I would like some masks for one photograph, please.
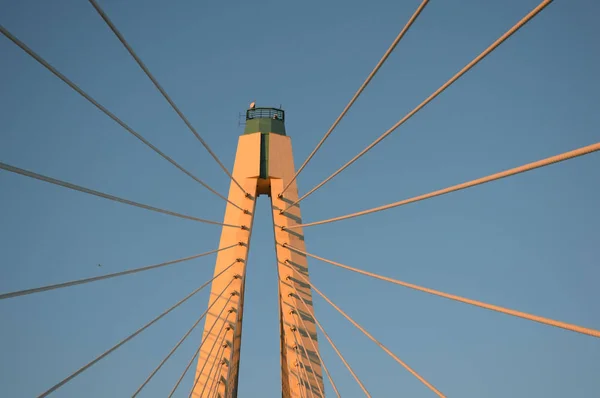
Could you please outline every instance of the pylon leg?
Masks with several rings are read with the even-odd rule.
[[[320,397],[323,390],[323,380],[321,364],[309,340],[313,340],[314,346],[318,348],[317,337],[310,285],[303,282],[296,274],[301,273],[305,278],[309,278],[306,256],[288,250],[282,245],[289,244],[304,251],[305,245],[302,229],[284,230],[283,228],[302,223],[299,205],[295,206],[282,214],[281,211],[298,198],[297,186],[294,181],[283,196],[279,197],[284,187],[289,183],[295,172],[294,168],[291,139],[286,136],[271,134],[269,140],[269,173],[271,185],[271,196],[273,220],[275,234],[279,279],[282,380],[283,397]],[[308,330],[304,329],[302,323],[298,324],[298,317],[302,317]],[[308,306],[303,304],[297,295],[301,295]],[[296,341],[304,347],[296,347]]]
[[[233,263],[236,263],[212,283],[209,305],[217,301],[206,318],[203,336],[203,345],[199,356],[195,379],[199,378],[193,390],[192,397],[196,398],[208,396],[208,386],[215,380],[219,396],[224,397],[226,388],[228,397],[237,397],[237,385],[242,328],[242,321],[246,267],[257,194],[257,181],[260,170],[260,133],[240,136],[232,175],[251,197],[247,197],[232,181],[229,192],[229,200],[248,211],[245,212],[227,203],[224,219],[224,224],[241,225],[246,228],[223,227],[219,247],[225,247],[238,244],[235,248],[218,252],[214,275],[218,274]],[[217,297],[228,283],[236,277],[227,292],[221,297]],[[217,350],[222,342],[217,340],[223,339],[229,345],[225,350]],[[216,318],[226,304],[229,308],[225,309],[220,318]],[[219,330],[223,330],[230,325],[229,330],[219,335]],[[220,370],[209,375],[211,367]],[[210,353],[213,343],[216,348]],[[224,358],[225,365],[219,365]],[[220,356],[215,355],[220,351]]]

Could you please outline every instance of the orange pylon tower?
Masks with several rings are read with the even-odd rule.
[[[209,301],[210,311],[206,317],[203,338],[195,376],[192,397],[237,397],[246,269],[257,196],[268,195],[271,199],[277,263],[279,278],[279,310],[281,341],[281,365],[282,397],[322,397],[324,391],[321,365],[317,355],[318,349],[317,335],[313,316],[311,288],[296,273],[300,273],[308,279],[307,257],[284,248],[285,243],[303,250],[305,249],[302,229],[285,230],[290,226],[301,223],[300,207],[294,206],[285,212],[281,212],[298,198],[296,183],[292,183],[282,196],[282,191],[291,180],[295,173],[290,136],[286,136],[284,110],[274,108],[255,108],[253,103],[246,113],[246,124],[244,133],[239,138],[228,199],[234,204],[228,203],[225,212],[223,228],[219,248],[236,245],[233,249],[221,251],[217,254],[215,275],[222,273],[213,283]]]

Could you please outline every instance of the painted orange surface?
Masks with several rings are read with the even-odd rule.
[[[280,199],[279,194],[290,181],[295,173],[290,137],[271,134],[269,146],[269,175],[271,179],[271,195],[279,278],[280,310],[280,321],[282,325],[282,360],[283,386],[285,391],[285,383],[289,382],[290,396],[300,396],[300,390],[305,388],[304,396],[323,396],[323,379],[321,366],[314,349],[318,349],[316,329],[313,319],[313,308],[304,306],[302,301],[296,297],[300,294],[308,305],[312,305],[312,296],[310,287],[303,283],[296,273],[301,273],[308,279],[308,269],[306,256],[291,251],[281,245],[288,244],[305,250],[305,245],[302,228],[297,228],[292,231],[283,229],[301,223],[301,212],[298,206],[293,207],[283,214],[280,212],[299,197],[295,180]],[[298,317],[303,317],[303,325]]]
[[[265,187],[270,185],[279,279],[281,347],[281,372],[283,397],[323,397],[323,382],[321,365],[314,351],[318,346],[313,318],[311,289],[296,276],[299,271],[308,278],[307,257],[280,246],[285,242],[304,251],[305,247],[301,228],[285,231],[280,227],[289,227],[301,223],[300,210],[297,206],[282,215],[281,210],[298,198],[295,181],[281,199],[278,195],[295,174],[290,137],[269,133],[269,161],[268,180],[260,179],[260,132],[244,135],[239,138],[233,175],[251,197],[249,198],[232,182],[230,186],[229,199],[247,211],[241,211],[228,203],[223,223],[244,226],[248,229],[223,227],[219,248],[239,243],[237,247],[217,253],[215,275],[224,272],[213,282],[209,302],[212,306],[205,320],[202,348],[199,355],[192,397],[236,397],[240,346],[242,339],[242,322],[245,273],[257,193],[259,185],[262,193]],[[300,294],[309,307],[305,307],[296,296]]]
[[[225,247],[238,243],[242,244],[232,249],[222,251],[217,254],[214,276],[233,264],[235,264],[213,282],[208,305],[214,304],[205,319],[202,348],[199,355],[195,377],[198,381],[193,390],[192,397],[207,397],[211,393],[208,387],[213,380],[217,380],[215,387],[223,397],[226,386],[221,380],[236,380],[241,340],[245,268],[255,207],[257,181],[259,174],[260,134],[252,134],[239,137],[234,167],[232,175],[252,197],[248,199],[242,190],[231,182],[228,199],[248,211],[248,214],[227,203],[224,218],[226,224],[243,225],[248,229],[223,227],[219,247]],[[229,346],[219,352],[218,347],[226,342]],[[219,293],[233,280],[221,297]],[[227,386],[234,389],[236,382],[230,382]],[[219,365],[223,359],[229,363],[223,366]],[[229,325],[231,330],[224,330]]]

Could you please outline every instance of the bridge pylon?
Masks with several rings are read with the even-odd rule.
[[[302,223],[299,205],[282,212],[299,197],[295,180],[282,196],[282,191],[293,178],[295,172],[291,139],[285,133],[285,111],[275,108],[257,108],[253,106],[246,111],[245,131],[239,138],[228,199],[239,207],[227,203],[223,222],[229,226],[223,226],[219,248],[236,245],[233,249],[218,252],[214,274],[222,273],[213,283],[209,300],[210,310],[205,319],[202,348],[199,354],[192,397],[222,397],[237,398],[242,328],[246,267],[257,198],[262,195],[270,196],[278,275],[282,398],[322,397],[324,389],[321,365],[317,355],[318,345],[313,313],[311,288],[297,274],[309,277],[306,256],[285,248],[285,243],[305,251],[304,237],[301,227],[289,231],[284,228]]]

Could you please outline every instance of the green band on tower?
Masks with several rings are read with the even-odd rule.
[[[268,156],[269,150],[269,135],[272,134],[286,135],[285,128],[285,111],[275,108],[257,108],[253,107],[246,111],[246,121],[244,134],[248,134],[261,133],[260,150],[260,178],[268,178],[268,166],[269,160]]]

